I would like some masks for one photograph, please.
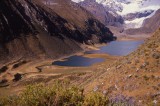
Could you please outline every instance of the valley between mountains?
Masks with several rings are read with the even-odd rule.
[[[98,0],[25,0],[1,0],[0,3],[0,106],[84,106],[110,106],[114,105],[123,106],[160,106],[160,8],[157,0],[152,1],[144,0],[139,1],[137,0],[114,0],[112,1]],[[125,11],[129,7],[126,5],[138,5],[137,10],[133,11]],[[136,11],[140,8],[144,8],[140,11]]]

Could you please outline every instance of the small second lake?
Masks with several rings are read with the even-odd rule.
[[[75,56],[77,55],[73,56],[72,56],[68,58],[65,58],[68,60],[64,61],[55,61],[53,64],[55,65],[62,66],[66,66],[79,67],[77,66],[81,67],[92,66],[90,65],[97,63],[102,62],[106,59],[100,58],[89,58],[81,56]]]
[[[136,50],[138,46],[144,42],[145,41],[141,40],[139,41],[114,41],[109,43],[105,46],[100,47],[100,49],[98,50],[88,51],[84,53],[86,54],[108,54],[116,56],[125,56]],[[72,56],[68,58],[67,57],[65,61],[57,61],[53,62],[53,65],[64,66],[79,67],[83,67],[90,66],[96,63],[99,63],[105,61],[105,59],[101,58],[89,58],[81,56],[78,56],[74,55],[76,56]]]

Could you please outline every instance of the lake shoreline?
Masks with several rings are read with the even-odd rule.
[[[76,67],[79,66],[77,67],[81,66],[84,67],[89,66],[96,63],[104,61],[105,60],[101,60],[104,58],[94,57],[93,57],[94,55],[92,57],[92,58],[85,57],[86,54],[91,55],[91,54],[99,54],[99,55],[103,54],[107,54],[109,56],[125,56],[131,53],[137,49],[139,45],[141,45],[143,42],[143,40],[139,40],[133,41],[135,40],[130,41],[123,40],[119,41],[113,41],[109,43],[106,45],[100,46],[99,49],[87,51],[82,55],[78,55],[70,56],[69,58],[65,58],[61,60],[55,61],[51,64],[54,65],[72,67],[72,66]]]
[[[117,60],[121,59],[124,56],[115,56],[107,54],[87,54],[83,53],[88,50],[86,50],[84,51],[75,53],[69,56],[65,56],[58,59],[53,60],[51,59],[43,59],[39,60],[31,61],[19,67],[10,74],[17,73],[19,73],[24,76],[23,77],[20,81],[14,82],[9,81],[8,84],[9,84],[8,89],[4,89],[7,87],[0,88],[0,90],[2,90],[3,91],[2,96],[4,95],[8,95],[12,93],[16,93],[19,92],[24,89],[25,85],[23,85],[29,83],[31,84],[32,82],[39,83],[39,82],[52,84],[53,81],[57,79],[65,79],[72,76],[73,77],[74,75],[75,79],[76,79],[80,77],[80,81],[85,82],[81,79],[85,79],[82,77],[86,76],[84,77],[92,76],[93,73],[97,72],[98,69],[102,67],[107,67],[111,64],[112,64]],[[52,65],[53,62],[56,61],[62,60],[70,57],[75,55],[84,56],[84,57],[93,58],[103,58],[105,59],[104,62],[96,63],[90,66],[86,67],[76,67],[58,66]],[[101,45],[99,44],[95,46],[100,48],[101,47],[105,45],[103,44]],[[73,80],[74,83],[79,83],[79,80],[78,82]],[[82,76],[79,76],[79,73],[81,75],[82,73]],[[94,50],[99,50],[97,49],[91,49]],[[110,43],[106,44],[107,45]],[[78,76],[76,76],[77,74]]]

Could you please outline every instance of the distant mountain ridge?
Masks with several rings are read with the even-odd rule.
[[[160,9],[158,10],[157,10],[153,16],[149,18],[146,19],[143,23],[141,28],[137,28],[133,29],[133,28],[126,30],[126,33],[129,34],[133,35],[138,34],[144,34],[142,33],[148,34],[152,33],[160,27],[160,17],[159,19],[160,15]]]
[[[98,19],[103,23],[106,25],[117,26],[121,26],[124,22],[123,18],[119,15],[115,13],[110,13],[112,12],[107,10],[109,9],[103,6],[103,5],[96,2],[96,0],[86,0],[84,1],[79,3],[80,5],[89,11]]]
[[[107,6],[109,10],[107,11],[113,11],[121,15],[125,15],[129,13],[132,13],[137,12],[143,10],[148,10],[149,8],[153,10],[158,10],[156,9],[160,8],[159,4],[160,2],[159,0],[151,0],[153,1],[149,0],[94,0],[99,4],[101,4],[105,6],[106,8]],[[78,3],[80,2],[84,2],[88,0],[71,0]],[[130,8],[130,7],[134,7],[135,8]]]
[[[119,19],[124,21],[125,28],[140,28],[142,25],[144,20],[148,18],[149,17],[153,16],[156,10],[157,11],[160,7],[160,1],[158,0],[151,0],[153,1],[148,0],[81,0],[77,1],[75,0],[71,0],[83,5],[81,6],[83,6],[94,14],[99,19],[102,20],[102,18],[106,16],[101,14],[106,14],[102,11],[104,11],[113,15],[114,17],[115,18],[108,16],[108,20],[109,20],[113,22],[113,19],[115,23],[120,23],[116,21],[119,20]],[[97,6],[100,5],[100,8],[98,8],[94,5],[97,5]],[[92,1],[96,2],[93,5]],[[91,4],[92,2],[92,9],[91,7],[90,9]],[[96,9],[97,15],[95,12]],[[86,4],[86,5],[83,4],[87,3]],[[104,8],[106,9],[101,9]],[[100,17],[101,17],[101,19],[99,18]],[[104,22],[103,20],[102,22]]]

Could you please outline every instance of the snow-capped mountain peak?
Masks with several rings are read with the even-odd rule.
[[[97,2],[99,4],[103,5],[107,11],[107,12],[111,13],[115,17],[119,15],[123,17],[126,25],[126,27],[130,28],[135,27],[133,28],[138,28],[142,26],[143,22],[145,19],[154,15],[155,11],[159,9],[160,7],[160,0],[71,0],[78,3],[81,2]],[[126,18],[127,17],[129,18]]]
[[[115,11],[120,15],[125,15],[129,13],[132,13],[140,11],[149,10],[149,9],[152,10],[158,10],[160,7],[160,0],[93,0],[100,4],[102,4],[107,7],[111,9],[112,11],[114,8],[114,12]],[[79,2],[88,1],[86,0],[71,0],[78,3]]]

